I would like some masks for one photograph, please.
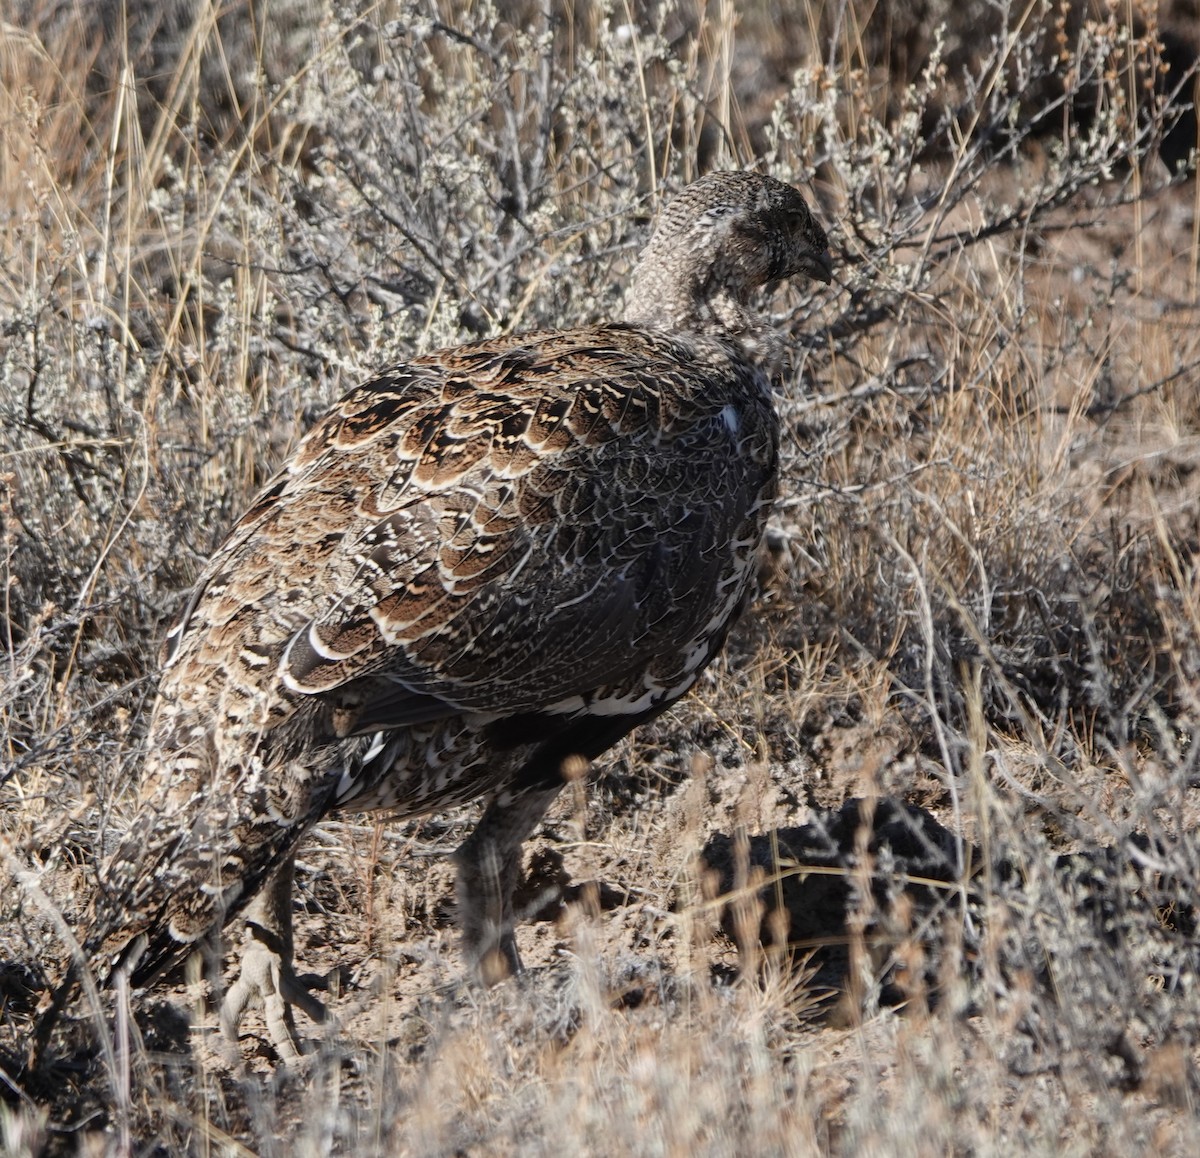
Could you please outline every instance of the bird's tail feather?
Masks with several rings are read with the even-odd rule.
[[[146,985],[185,959],[205,939],[235,917],[261,888],[278,865],[288,857],[311,822],[305,818],[287,825],[272,817],[236,815],[229,808],[212,804],[190,811],[186,818],[148,809],[139,815],[103,868],[84,947],[94,972],[105,979],[117,968],[125,969],[133,986]]]

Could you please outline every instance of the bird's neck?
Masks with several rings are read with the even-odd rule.
[[[764,320],[725,288],[701,293],[697,287],[667,283],[651,278],[645,283],[634,282],[624,313],[624,320],[630,324],[678,335],[696,335],[716,339],[736,348],[741,355],[773,375],[781,362],[782,349],[779,337]]]

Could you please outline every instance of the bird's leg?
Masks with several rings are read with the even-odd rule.
[[[227,1039],[237,1042],[240,1017],[253,1002],[261,1002],[271,1040],[281,1060],[294,1063],[301,1056],[291,1007],[298,1006],[315,1022],[325,1019],[325,1006],[308,991],[308,983],[319,983],[314,979],[297,977],[293,965],[292,895],[295,856],[289,855],[254,899],[245,914],[240,973],[237,980],[227,993],[220,1011],[221,1030]]]
[[[465,957],[478,980],[489,986],[522,971],[513,929],[512,897],[520,873],[522,845],[562,788],[562,781],[552,785],[502,789],[489,806],[472,834],[456,852],[459,921]]]

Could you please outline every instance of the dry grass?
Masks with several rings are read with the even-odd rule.
[[[1159,67],[1152,5],[955,9],[944,49],[929,21],[905,28],[871,4],[535,6],[277,4],[273,20],[192,4],[117,4],[80,33],[70,4],[24,0],[0,37],[0,680],[0,1153],[1191,1154],[1198,1152],[1197,728],[1200,724],[1200,300],[1200,195],[1154,157],[1191,82]],[[392,826],[332,819],[301,850],[298,956],[342,987],[306,1072],[281,1072],[251,1036],[236,1065],[214,1044],[208,978],[181,978],[175,991],[83,1001],[31,1073],[28,1038],[104,849],[130,809],[159,639],[205,555],[271,469],[336,394],[383,363],[473,335],[614,316],[632,259],[661,197],[709,166],[757,163],[810,187],[836,240],[836,293],[774,300],[794,353],[780,399],[787,421],[786,478],[760,603],[697,694],[616,752],[587,789],[566,795],[532,844],[522,953],[535,967],[526,983],[482,994],[461,987],[446,857],[470,824],[470,812]],[[1194,12],[1164,5],[1177,30]]]

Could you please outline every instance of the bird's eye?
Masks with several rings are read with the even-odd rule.
[[[699,226],[710,227],[736,212],[735,206],[722,204],[709,207],[698,220]]]

